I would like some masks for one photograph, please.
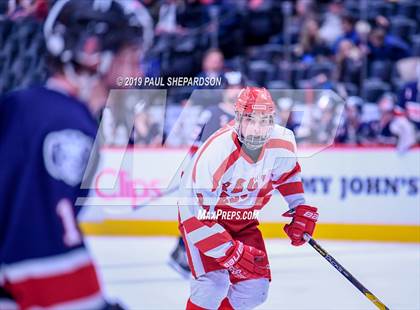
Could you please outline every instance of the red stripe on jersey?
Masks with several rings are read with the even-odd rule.
[[[289,141],[281,139],[271,139],[267,142],[266,147],[267,148],[281,148],[286,149],[294,153],[295,153],[295,149],[294,144]]]
[[[204,198],[202,193],[196,193],[196,194],[198,201],[199,205],[203,207],[205,209],[209,208],[209,206],[208,205],[204,205]]]
[[[259,210],[263,208],[270,200],[272,195],[266,194],[264,196],[258,197],[257,198],[255,202],[254,207],[257,210]]]
[[[190,269],[193,276],[195,278],[197,277],[192,259],[188,241],[185,235],[186,234],[185,229],[185,227],[181,226],[180,225],[180,230],[183,241],[186,248],[187,257]]]
[[[209,138],[205,143],[194,164],[192,175],[193,181],[196,182],[196,172],[197,164],[199,160],[204,152],[213,141],[218,137],[224,133],[230,130],[230,127],[224,127],[218,130],[218,131],[211,136]]]
[[[187,234],[191,232],[204,226],[204,223],[203,223],[195,217],[191,217],[183,222],[182,224],[184,227]]]
[[[304,192],[302,182],[289,182],[291,183],[282,184],[277,188],[282,195],[285,196],[291,195]]]
[[[225,231],[221,233],[217,233],[195,243],[195,245],[200,251],[200,252],[204,253],[215,248],[227,242],[232,241],[232,237],[230,235],[227,231]]]
[[[257,194],[257,197],[255,203],[255,207],[258,209],[260,209],[265,206],[265,205],[269,200],[271,197],[271,195],[267,195],[273,190],[273,182],[274,181],[270,180],[269,181],[265,186],[261,188]]]
[[[187,310],[206,310],[206,308],[203,308],[195,304],[191,301],[191,298],[189,298],[187,302],[186,309]]]
[[[191,217],[183,222],[182,224],[184,227],[187,234],[200,228],[204,226],[210,227],[210,228],[216,224],[217,222],[214,220],[200,220],[196,217]]]
[[[263,188],[261,188],[257,194],[257,198],[255,204],[256,209],[260,209],[265,206],[268,202],[271,196],[272,195],[267,195],[275,188],[272,186],[276,185],[278,189],[277,185],[281,184],[291,177],[295,175],[301,171],[300,166],[297,162],[295,166],[292,170],[281,175],[278,180],[274,181],[270,180]],[[303,193],[303,188],[302,191]]]
[[[41,278],[30,278],[20,282],[14,283],[6,282],[5,289],[11,293],[21,308],[25,309],[29,307],[50,307],[61,303],[75,301],[82,298],[87,298],[100,292],[100,289],[94,266],[90,263],[69,273]]]
[[[299,163],[296,163],[295,167],[292,170],[281,175],[278,180],[274,181],[273,184],[278,185],[283,183],[298,173],[302,171],[301,170]]]
[[[221,164],[217,169],[213,176],[213,186],[212,191],[216,191],[219,182],[222,177],[227,170],[237,161],[240,155],[240,151],[241,150],[237,149],[231,153]]]

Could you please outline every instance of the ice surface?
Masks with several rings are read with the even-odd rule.
[[[167,265],[170,252],[176,244],[175,238],[167,237],[88,237],[87,242],[96,261],[106,295],[113,299],[117,299],[129,309],[184,309],[189,295],[189,283]],[[267,302],[257,309],[323,309],[377,309],[374,305],[367,299],[313,249],[308,245],[293,248],[286,240],[268,239],[266,243],[270,259],[272,274],[272,281]],[[353,242],[340,242],[319,240],[320,244],[359,280],[391,309],[420,309],[420,244],[412,244]]]

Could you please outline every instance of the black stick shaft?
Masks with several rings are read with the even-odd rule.
[[[389,308],[384,304],[372,293],[364,286],[349,272],[333,257],[318,244],[313,238],[306,234],[305,233],[305,238],[312,247],[332,265],[336,269],[350,282],[362,293],[373,303],[381,310],[389,310]]]
[[[150,198],[140,204],[138,204],[132,207],[133,212],[134,211],[150,205],[153,202],[159,199],[169,195],[179,190],[179,186],[172,188],[161,193],[160,195],[153,197]]]

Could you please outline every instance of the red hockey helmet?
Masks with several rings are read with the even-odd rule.
[[[247,87],[242,89],[238,96],[235,107],[235,112],[236,116],[235,121],[235,130],[238,136],[239,141],[243,143],[248,149],[256,149],[262,147],[269,137],[274,126],[275,105],[268,90],[264,88],[254,87]]]
[[[254,87],[247,87],[242,89],[238,96],[238,98],[235,107],[235,113],[247,113],[249,114],[258,112],[264,114],[270,115],[274,115],[275,109],[275,105],[268,90],[264,88]]]

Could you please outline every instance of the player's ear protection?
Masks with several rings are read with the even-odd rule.
[[[55,56],[57,56],[61,54],[64,48],[64,43],[63,39],[60,35],[54,34],[52,34],[47,40],[46,42],[48,50]]]
[[[62,34],[58,33],[55,26],[56,20],[66,3],[71,0],[59,0],[58,4],[53,7],[48,15],[44,25],[44,35],[46,42],[46,46],[48,50],[52,55],[56,56],[60,55],[63,51],[65,47],[65,43]]]

